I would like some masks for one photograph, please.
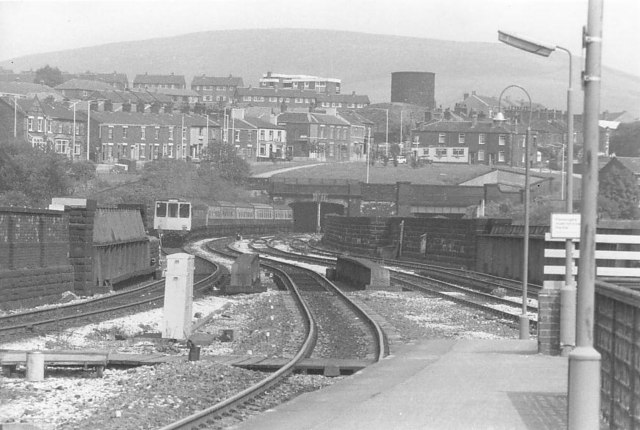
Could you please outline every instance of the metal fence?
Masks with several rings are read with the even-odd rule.
[[[598,282],[596,291],[595,346],[601,355],[601,415],[603,423],[610,429],[640,429],[640,291],[603,282]]]

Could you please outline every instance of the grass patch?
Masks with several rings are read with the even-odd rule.
[[[417,184],[448,185],[454,185],[491,171],[488,166],[462,164],[458,165],[436,163],[421,167],[413,168],[406,164],[395,166],[391,162],[386,166],[377,164],[369,168],[369,183],[395,183],[399,181],[406,181]],[[325,163],[319,166],[310,167],[273,175],[278,178],[295,178],[353,180],[366,182],[366,164],[362,162],[348,162],[346,163]],[[283,162],[281,167],[286,167]]]

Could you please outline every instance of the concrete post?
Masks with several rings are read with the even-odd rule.
[[[165,282],[164,313],[163,328],[162,334],[163,338],[180,339],[185,339],[189,337],[191,333],[193,290],[194,262],[194,256],[184,253],[177,253],[167,256],[167,268]]]
[[[44,354],[39,351],[32,351],[27,353],[26,362],[26,377],[27,381],[34,382],[44,381]]]
[[[600,103],[603,0],[589,0],[588,23],[583,36],[583,44],[586,48],[586,65],[583,77],[584,93],[584,137],[582,186],[583,194],[581,209],[580,250],[578,277],[576,332],[576,347],[569,355],[568,408],[568,430],[599,430],[600,402],[600,375],[601,357],[594,347],[595,286],[596,274],[595,244],[597,221],[598,170],[599,131],[598,126]]]

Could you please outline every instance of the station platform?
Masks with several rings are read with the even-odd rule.
[[[398,347],[384,360],[319,391],[304,394],[284,404],[235,426],[233,430],[312,430],[397,430],[401,429],[414,430],[473,430],[557,430],[566,428],[568,358],[546,356],[537,353],[537,342],[533,340],[426,340]]]

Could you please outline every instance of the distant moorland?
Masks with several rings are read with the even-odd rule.
[[[173,37],[118,43],[26,56],[0,62],[0,66],[16,71],[37,69],[47,64],[69,72],[125,72],[131,82],[137,74],[184,74],[189,84],[194,75],[223,76],[233,75],[242,77],[246,86],[256,86],[260,77],[268,71],[342,78],[343,93],[355,92],[368,95],[373,103],[389,102],[391,73],[397,71],[427,71],[436,73],[436,104],[451,108],[467,92],[475,91],[479,94],[497,96],[507,85],[518,84],[526,88],[534,102],[558,109],[565,109],[568,78],[568,63],[566,55],[554,54],[547,58],[535,56],[499,43],[461,42],[337,31],[296,29],[202,31]],[[602,77],[601,110],[629,112],[640,118],[640,77],[604,67]],[[574,83],[577,113],[582,110],[580,83],[581,59],[574,59]],[[515,90],[511,98],[525,98]]]

